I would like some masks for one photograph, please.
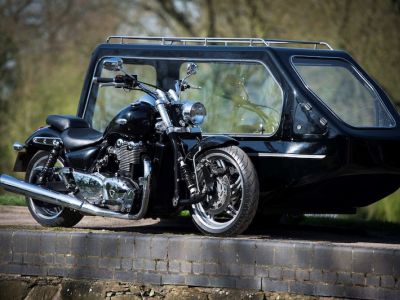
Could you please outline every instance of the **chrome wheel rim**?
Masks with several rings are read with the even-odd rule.
[[[60,206],[55,205],[43,202],[39,200],[32,199],[32,197],[27,197],[30,206],[35,215],[41,218],[50,220],[58,217],[63,212],[64,208]],[[45,164],[47,160],[47,156],[44,156],[35,162],[29,175],[29,183],[35,183],[36,180],[35,175],[37,174],[36,170],[40,169]],[[54,167],[64,167],[64,164],[58,159]]]
[[[215,152],[207,155],[203,158],[215,164],[225,166],[229,170],[227,175],[229,182],[229,187],[221,185],[227,185],[228,181],[225,179],[221,179],[217,178],[216,188],[216,192],[218,199],[213,198],[214,206],[210,209],[206,204],[211,200],[209,195],[205,201],[192,205],[192,218],[199,226],[209,231],[216,233],[224,231],[234,223],[239,216],[243,203],[243,183],[244,181],[242,173],[236,161],[231,157],[223,153]],[[225,199],[224,203],[218,203],[219,199],[224,196],[224,190],[229,194],[229,199]],[[200,188],[201,190],[203,185],[200,181]]]

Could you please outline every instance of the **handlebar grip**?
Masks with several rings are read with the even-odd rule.
[[[99,77],[95,77],[95,80],[93,80],[97,83],[112,83],[114,82],[114,78],[107,78]]]

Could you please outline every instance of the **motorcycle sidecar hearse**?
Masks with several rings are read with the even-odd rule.
[[[334,49],[325,42],[272,40],[253,38],[189,38],[112,36],[94,50],[86,76],[76,116],[86,120],[93,129],[103,133],[110,121],[122,108],[144,94],[138,91],[125,92],[121,89],[102,89],[92,80],[98,77],[105,78],[114,76],[104,66],[104,60],[115,58],[122,59],[126,73],[135,74],[143,81],[166,90],[173,89],[176,81],[185,77],[186,65],[190,62],[198,65],[197,75],[190,78],[190,89],[185,90],[184,97],[202,102],[207,110],[207,116],[202,126],[203,136],[226,135],[236,140],[238,145],[250,158],[256,169],[259,185],[259,203],[258,212],[263,214],[302,213],[353,213],[357,207],[369,205],[396,191],[400,186],[400,118],[396,109],[380,86],[366,73],[348,53]],[[151,200],[147,216],[168,216],[175,210],[171,201],[174,192],[173,187],[159,180],[152,184]],[[156,160],[171,161],[170,165],[159,161],[154,164],[153,175],[170,179],[173,175],[173,161],[170,150],[163,148],[163,155]],[[25,153],[25,158],[17,160],[16,170],[25,170],[24,162],[29,160],[29,153]],[[185,138],[185,147],[190,150],[197,141]]]

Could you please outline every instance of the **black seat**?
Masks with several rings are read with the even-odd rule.
[[[61,135],[61,138],[65,146],[68,150],[72,150],[85,147],[91,145],[101,142],[104,135],[100,132],[91,128],[70,128],[63,131]]]
[[[90,127],[89,123],[85,120],[81,118],[75,116],[69,115],[49,115],[46,120],[46,123],[51,126],[59,130],[59,131],[63,131],[69,128],[90,128]]]

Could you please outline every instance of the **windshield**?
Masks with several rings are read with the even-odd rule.
[[[283,100],[283,93],[281,88],[265,65],[257,62],[234,61],[226,62],[221,61],[215,62],[200,62],[196,61],[199,67],[198,73],[190,78],[189,81],[192,88],[184,92],[183,97],[202,102],[207,109],[207,117],[202,127],[204,133],[222,134],[246,134],[271,135],[275,133],[280,123]],[[186,64],[182,64],[180,71],[180,79],[185,76],[186,68]]]
[[[387,110],[379,96],[369,83],[359,74],[351,64],[344,60],[340,59],[295,57],[293,60],[294,65],[300,76],[311,91],[335,114],[342,120],[348,124],[355,127],[372,127],[389,128],[395,126],[395,122]]]

